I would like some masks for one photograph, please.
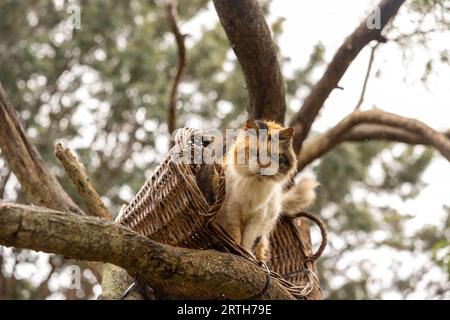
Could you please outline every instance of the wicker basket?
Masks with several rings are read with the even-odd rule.
[[[246,250],[236,244],[228,234],[212,219],[219,209],[225,199],[225,179],[223,170],[220,165],[210,165],[187,163],[178,160],[187,154],[193,156],[196,151],[200,154],[211,154],[206,145],[201,143],[195,143],[194,138],[200,132],[186,128],[178,132],[174,146],[166,157],[132,200],[116,219],[117,222],[130,228],[138,233],[158,242],[171,245],[196,249],[213,249],[224,252],[228,252],[242,256],[254,262],[258,263]],[[283,217],[278,224],[271,241],[271,259],[268,265],[271,269],[271,276],[276,278],[295,296],[300,299],[312,298],[315,291],[320,290],[314,273],[312,259],[307,257],[299,232],[291,219]],[[217,179],[219,187],[213,199],[209,199],[202,191],[198,183],[198,174],[209,165],[213,176],[209,179]],[[279,274],[285,274],[287,281]]]
[[[322,299],[322,293],[320,289],[319,280],[316,275],[316,271],[314,262],[319,258],[326,246],[327,240],[327,234],[323,224],[319,219],[311,214],[304,212],[300,212],[293,216],[282,215],[279,220],[271,236],[270,242],[271,244],[271,256],[268,265],[270,269],[279,274],[285,279],[301,290],[300,296],[309,299]],[[316,253],[313,254],[310,247],[305,246],[306,241],[303,238],[300,232],[301,223],[308,223],[308,220],[314,222],[319,226],[322,237],[322,242]]]

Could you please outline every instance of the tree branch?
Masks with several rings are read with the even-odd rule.
[[[432,144],[423,137],[413,133],[397,127],[393,127],[385,125],[369,124],[362,124],[356,126],[343,135],[342,140],[352,142],[358,142],[372,140],[382,140],[405,143],[412,145],[420,145],[431,146]],[[450,130],[441,133],[448,139],[450,141]]]
[[[294,145],[294,151],[298,154],[300,151],[303,143],[310,131],[312,125],[324,103],[333,89],[337,87],[339,82],[352,62],[366,45],[375,40],[385,43],[386,39],[380,34],[390,20],[396,15],[404,0],[383,0],[377,7],[380,17],[380,28],[369,29],[367,21],[374,15],[371,15],[362,22],[356,29],[344,42],[338,50],[329,64],[323,76],[313,88],[300,109],[292,118],[290,125],[295,128]]]
[[[107,209],[97,192],[92,185],[90,180],[87,176],[83,167],[68,148],[64,148],[63,144],[57,143],[55,150],[55,155],[63,166],[68,176],[77,190],[80,196],[87,208],[90,216],[95,216],[109,220],[112,220],[112,215]]]
[[[184,70],[186,66],[186,50],[184,40],[184,35],[180,31],[177,21],[177,12],[175,7],[171,0],[166,0],[165,8],[167,20],[171,31],[175,38],[178,50],[178,57],[177,68],[176,73],[172,80],[171,88],[168,100],[167,101],[167,121],[169,133],[172,134],[176,129],[177,124],[176,123],[176,101],[177,97],[178,89]]]
[[[362,89],[358,102],[355,108],[355,110],[358,110],[361,106],[364,101],[364,99],[370,75],[374,60],[375,54],[375,52],[378,47],[380,43],[377,43],[376,45],[372,47],[370,56],[367,70]]]
[[[368,111],[356,111],[345,118],[334,127],[327,132],[310,140],[311,142],[306,143],[298,159],[298,170],[302,169],[307,165],[319,158],[342,142],[345,141],[363,141],[369,139],[383,139],[415,144],[423,144],[433,146],[450,162],[450,144],[449,133],[441,134],[418,120],[404,117],[376,109]]]
[[[79,260],[100,261],[114,264],[125,269],[137,278],[145,282],[161,294],[172,298],[201,299],[216,299],[220,298],[237,299],[244,299],[260,293],[265,284],[265,271],[255,264],[241,257],[209,250],[194,250],[163,245],[141,236],[124,227],[103,219],[76,215],[71,215],[43,208],[7,203],[0,203],[0,244],[10,246],[60,254]],[[261,294],[260,299],[293,299],[293,297],[277,280],[272,278],[267,289]]]
[[[248,113],[250,118],[272,120],[280,123],[284,123],[285,112],[286,108],[284,83],[274,44],[272,39],[270,30],[265,20],[264,15],[257,0],[214,0],[213,2],[222,25],[231,43],[232,48],[238,58],[244,74],[249,97]]]
[[[24,191],[34,204],[45,206],[56,210],[67,211],[79,214],[84,214],[81,210],[64,190],[54,175],[52,174],[36,148],[29,140],[20,122],[12,105],[7,97],[1,84],[0,85],[0,147],[8,163],[9,168],[12,170],[18,179]]]

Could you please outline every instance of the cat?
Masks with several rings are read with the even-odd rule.
[[[218,222],[229,234],[232,238],[259,261],[267,261],[269,251],[269,237],[275,226],[280,213],[284,211],[288,214],[292,214],[302,210],[314,203],[316,182],[312,180],[304,180],[287,192],[284,192],[284,186],[295,174],[297,161],[292,146],[293,128],[285,128],[274,122],[270,121],[249,119],[222,161],[225,172],[226,182],[226,193],[225,200],[216,217]],[[278,161],[273,168],[269,168],[270,164],[262,159],[264,154],[271,156],[278,156]],[[251,133],[256,133],[259,143],[257,148],[252,148],[250,137]],[[278,141],[278,149],[272,149],[272,143]],[[266,129],[267,135],[260,135]],[[244,155],[241,159],[238,155]],[[252,156],[255,161],[251,162]],[[265,174],[261,173],[265,170]]]

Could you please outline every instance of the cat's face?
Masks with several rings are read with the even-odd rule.
[[[233,165],[237,173],[241,175],[257,175],[268,179],[279,180],[286,180],[295,172],[296,164],[296,158],[292,148],[292,139],[294,132],[294,128],[284,128],[276,123],[262,120],[255,120],[249,119],[240,133],[234,145],[233,152]]]

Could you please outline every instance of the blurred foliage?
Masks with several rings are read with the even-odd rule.
[[[403,52],[403,57],[405,68],[408,69],[410,65],[414,65],[417,60],[422,61],[421,57],[426,54],[428,59],[423,62],[423,67],[421,77],[417,80],[422,82],[427,88],[427,83],[430,77],[444,67],[448,68],[450,64],[449,56],[450,48],[450,44],[446,39],[448,36],[447,32],[450,28],[450,2],[445,0],[412,0],[406,7],[407,11],[411,18],[412,24],[409,32],[403,32],[397,27],[395,22],[391,29],[392,36],[388,37],[395,42]],[[434,44],[437,42],[441,43],[437,51],[434,45],[431,50],[430,44]]]
[[[78,196],[53,156],[53,145],[60,140],[76,151],[98,191],[113,213],[136,192],[166,152],[169,139],[165,122],[165,101],[170,79],[176,64],[176,49],[173,38],[168,29],[161,1],[117,0],[81,1],[81,30],[74,30],[68,25],[71,15],[67,8],[78,1],[48,0],[23,1],[4,0],[0,4],[0,81],[19,113],[27,132],[65,188],[79,204]],[[427,226],[412,235],[406,234],[405,224],[412,218],[404,213],[386,208],[359,194],[389,193],[405,200],[417,196],[423,187],[420,176],[432,160],[433,151],[421,148],[406,148],[400,155],[392,153],[392,145],[384,142],[371,142],[362,144],[344,144],[325,156],[313,169],[321,184],[316,212],[321,212],[330,230],[330,245],[324,258],[320,260],[322,283],[327,297],[347,299],[380,298],[384,290],[398,292],[406,297],[422,279],[416,275],[436,267],[449,273],[449,217],[441,227]],[[178,126],[191,125],[216,128],[237,127],[244,121],[247,99],[244,80],[239,66],[217,18],[211,26],[206,25],[186,36],[188,47],[188,66],[180,90],[178,109]],[[55,256],[0,248],[0,299],[70,298],[93,298],[96,294],[96,284],[91,271],[82,265],[82,289],[74,290],[56,284],[74,262]],[[408,279],[396,274],[388,287],[372,288],[383,279],[371,272],[373,265],[368,259],[351,257],[358,250],[373,252],[388,249],[393,261],[397,254],[408,252],[428,257],[425,268]],[[313,72],[324,63],[324,47],[319,41],[302,68],[292,71],[286,82],[288,103],[294,99],[302,100],[317,79]],[[182,32],[185,26],[198,24],[197,18],[210,9],[211,3],[205,0],[179,0],[178,7]],[[27,203],[14,175],[10,174],[0,152],[0,197]],[[437,13],[449,10],[445,1],[416,1],[407,8],[416,15],[435,15],[439,26],[446,20]],[[399,38],[395,41],[406,51],[418,42],[426,45],[428,34]],[[448,296],[449,288],[429,282],[432,297]],[[432,73],[436,63],[449,62],[445,49],[437,58],[431,55],[428,70]],[[283,32],[283,18],[278,18],[271,25],[275,41]],[[384,172],[383,181],[374,181],[370,171],[376,165]],[[289,64],[289,59],[278,50],[282,65]],[[263,9],[269,13],[271,1],[263,1]],[[34,279],[36,274],[43,274],[40,279]]]

